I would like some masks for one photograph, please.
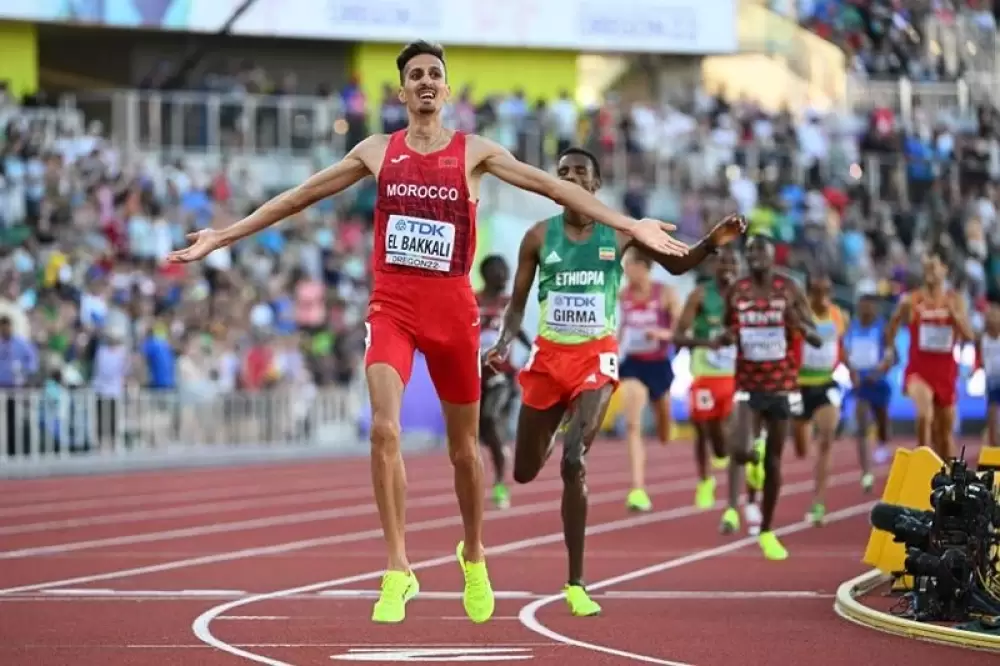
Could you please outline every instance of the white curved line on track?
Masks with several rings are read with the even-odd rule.
[[[595,643],[580,640],[555,632],[544,625],[537,617],[538,611],[546,606],[564,600],[563,594],[550,596],[533,601],[522,608],[518,615],[519,623],[529,630],[557,643],[645,663],[657,664],[661,666],[691,666],[686,663],[668,660],[617,649]],[[699,562],[705,561],[740,550],[746,547],[758,543],[756,537],[748,537],[724,545],[666,561],[659,564],[625,573],[587,586],[588,591],[595,591]],[[868,512],[875,503],[870,501],[831,512],[826,518],[828,524],[857,516]],[[812,524],[801,522],[776,529],[775,533],[782,536],[812,529]]]
[[[234,646],[216,637],[211,630],[211,623],[220,616],[234,609],[265,601],[314,592],[329,588],[377,580],[383,575],[384,569],[271,592],[251,595],[212,607],[197,617],[192,624],[192,631],[199,640],[208,645],[237,657],[269,666],[291,666],[295,665]],[[588,536],[619,531],[641,526],[673,521],[705,512],[693,506],[686,506],[642,514],[624,519],[588,526]],[[539,546],[562,542],[564,538],[563,531],[488,547],[488,557],[493,557],[507,553],[520,551]],[[455,556],[451,554],[410,564],[412,570],[421,570],[456,563]],[[787,485],[783,488],[782,497],[803,494],[812,490],[815,484],[811,479]],[[831,476],[828,483],[831,488],[859,482],[857,470]],[[688,666],[680,663],[660,660],[652,662],[670,666]],[[650,659],[636,654],[635,659],[641,661]],[[685,565],[690,555],[680,559]],[[742,540],[752,544],[756,540]],[[721,501],[715,508],[721,508]],[[552,600],[561,599],[556,595]],[[564,640],[574,640],[563,636]]]

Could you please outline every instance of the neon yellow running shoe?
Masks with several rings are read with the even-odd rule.
[[[585,617],[599,615],[602,610],[600,606],[590,598],[583,586],[573,585],[567,585],[563,588],[567,604],[572,615],[576,617]]]
[[[788,559],[789,553],[771,530],[760,534],[758,538],[759,545],[766,559],[774,561],[782,561]]]
[[[763,488],[766,474],[764,464],[764,458],[766,445],[764,439],[758,438],[754,443],[753,450],[758,454],[758,462],[754,463],[748,463],[745,467],[745,472],[747,483],[752,490],[760,490]]]
[[[492,617],[495,607],[495,599],[485,562],[485,558],[479,562],[466,562],[463,555],[464,547],[464,542],[459,542],[456,550],[457,558],[463,573],[465,583],[463,597],[463,605],[467,615],[474,623],[484,623]]]
[[[699,481],[696,488],[695,506],[700,509],[710,509],[715,503],[715,499],[716,481],[714,477],[709,478]]]
[[[407,602],[416,596],[419,591],[419,583],[413,572],[387,571],[382,578],[380,597],[374,606],[371,618],[373,622],[382,623],[399,623],[405,619],[405,607]]]
[[[814,502],[806,516],[807,521],[811,522],[813,526],[819,527],[825,524],[826,509],[824,504],[818,502]]]
[[[720,532],[723,534],[731,534],[737,532],[740,528],[740,519],[738,511],[734,507],[729,507],[724,511],[720,525]]]
[[[711,465],[714,470],[719,471],[727,469],[729,465],[730,461],[729,457],[727,456],[719,458],[713,456],[711,459]]]
[[[628,510],[638,512],[647,512],[651,510],[652,506],[651,500],[645,490],[641,489],[634,489],[627,495],[626,504]]]
[[[510,508],[511,504],[510,492],[506,485],[502,483],[499,483],[494,485],[492,493],[493,495],[493,502],[497,509],[505,509]]]

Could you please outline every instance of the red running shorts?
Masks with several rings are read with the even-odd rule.
[[[480,321],[478,308],[468,276],[437,278],[380,274],[376,278],[376,286],[370,300],[366,324],[366,341],[365,368],[380,364],[391,365],[406,386],[411,376],[414,351],[420,351],[425,358],[430,377],[441,401],[454,404],[469,404],[479,400],[481,393]]]
[[[903,385],[904,391],[908,393],[911,380],[916,380],[925,384],[931,389],[933,396],[933,404],[937,407],[945,408],[954,406],[957,401],[957,388],[956,384],[958,377],[957,366],[943,364],[939,368],[916,368],[909,365],[905,369]]]
[[[727,419],[732,410],[735,387],[735,379],[731,377],[699,377],[694,379],[690,387],[690,401],[689,408],[691,421],[700,423]]]
[[[538,410],[546,410],[557,404],[568,406],[577,396],[586,391],[598,389],[608,384],[618,387],[618,345],[614,335],[577,345],[559,344],[537,337],[531,350],[528,360],[517,377],[522,390],[522,404]]]

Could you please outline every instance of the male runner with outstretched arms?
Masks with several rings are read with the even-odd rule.
[[[487,139],[450,130],[442,126],[441,111],[450,96],[442,47],[421,41],[406,45],[396,60],[400,81],[399,99],[407,108],[408,128],[392,135],[376,134],[360,142],[341,160],[267,202],[248,217],[223,230],[204,229],[192,235],[193,245],[170,255],[173,261],[194,261],[295,214],[369,176],[377,177],[378,189],[374,220],[373,287],[366,324],[366,375],[371,407],[372,480],[389,559],[372,619],[377,622],[399,622],[405,618],[405,605],[420,589],[406,557],[404,533],[406,482],[400,447],[400,409],[402,393],[411,373],[413,353],[421,350],[442,405],[464,534],[456,552],[466,582],[462,602],[470,619],[481,623],[493,616],[494,598],[487,571],[482,541],[483,477],[477,436],[480,390],[479,317],[469,275],[475,248],[475,220],[482,176],[488,173],[516,187],[545,196],[621,232],[655,251],[684,256],[688,247],[664,233],[675,227],[652,220],[637,221],[606,206],[590,193],[517,160],[505,148]]]
[[[761,531],[757,539],[766,559],[785,560],[789,554],[772,530],[781,484],[781,460],[790,417],[801,414],[802,399],[798,389],[797,369],[790,353],[796,332],[800,332],[810,345],[818,347],[822,341],[803,310],[804,297],[801,290],[791,279],[773,270],[774,247],[769,238],[754,235],[748,242],[746,252],[749,275],[737,280],[727,292],[724,318],[726,329],[720,342],[737,344],[736,376],[736,423],[730,458],[732,463],[755,463],[762,460],[764,472]],[[751,447],[754,436],[754,416],[758,414],[767,439],[764,448]],[[736,509],[731,505],[726,513]]]
[[[857,425],[858,452],[862,473],[862,487],[869,490],[874,484],[874,476],[871,469],[872,462],[881,465],[889,460],[889,424],[888,407],[893,393],[886,375],[892,367],[894,356],[884,354],[882,345],[885,323],[884,318],[880,317],[878,300],[873,294],[861,295],[858,303],[856,314],[849,325],[843,342],[844,350],[843,362],[851,377],[852,391],[855,401],[855,417]],[[869,425],[874,419],[878,441],[875,450],[870,454],[867,440]]]
[[[841,389],[832,376],[843,355],[841,343],[846,329],[847,318],[831,299],[832,282],[825,273],[815,271],[807,274],[806,291],[811,315],[822,344],[816,348],[802,343],[802,352],[798,376],[799,389],[802,397],[802,413],[794,417],[793,435],[796,449],[804,453],[809,451],[810,440],[817,444],[814,497],[807,519],[817,526],[824,524],[826,512],[825,498],[827,489],[832,448],[840,418],[842,400]]]
[[[699,478],[695,503],[699,508],[708,509],[715,504],[715,479],[709,472],[708,445],[716,459],[725,459],[728,447],[726,442],[729,419],[732,409],[736,350],[734,345],[719,346],[718,337],[723,328],[724,295],[736,277],[739,268],[735,250],[730,245],[720,249],[714,261],[714,277],[696,286],[685,303],[676,324],[673,340],[678,347],[690,347],[692,383],[690,389],[690,418],[696,430],[696,456]]]
[[[987,446],[1000,446],[1000,435],[997,422],[1000,410],[1000,304],[991,301],[986,314],[984,330],[979,339],[977,347],[977,362],[984,369],[985,378],[987,405]]]
[[[508,508],[510,504],[510,494],[506,482],[506,463],[502,432],[505,410],[514,389],[515,369],[508,359],[494,369],[487,365],[483,370],[479,433],[481,441],[488,447],[493,462],[494,472],[493,500],[497,508]],[[484,355],[499,339],[504,312],[510,300],[507,290],[510,270],[504,258],[499,255],[491,255],[484,258],[479,267],[484,286],[476,295],[480,316],[480,349]],[[522,330],[516,338],[530,349],[531,341]]]
[[[527,299],[537,272],[539,282],[540,326],[530,357],[518,377],[523,391],[515,441],[514,481],[522,484],[534,480],[552,451],[558,429],[566,412],[570,412],[560,467],[564,486],[561,511],[568,554],[568,579],[564,593],[573,616],[597,615],[601,609],[586,593],[583,581],[583,558],[587,511],[584,458],[598,431],[618,380],[618,347],[615,337],[622,254],[636,243],[604,226],[595,225],[589,215],[568,207],[560,214],[535,224],[522,239],[511,299],[500,340],[487,356],[490,363],[501,363],[521,328]],[[743,233],[747,222],[740,216],[727,217],[683,257],[651,252],[655,260],[675,275],[689,270],[714,251]],[[560,179],[593,194],[601,184],[597,158],[582,149],[571,148],[561,154],[556,170]]]
[[[883,353],[887,356],[894,353],[896,334],[902,324],[909,326],[910,340],[907,365],[904,374],[904,390],[916,405],[917,446],[930,446],[945,461],[953,455],[953,430],[957,397],[958,363],[954,354],[955,346],[962,340],[975,341],[975,334],[968,319],[965,302],[960,295],[946,287],[947,263],[943,248],[932,248],[923,259],[924,274],[923,285],[903,296],[886,327],[883,342]]]
[[[670,388],[673,381],[673,372],[670,355],[671,322],[676,320],[678,305],[675,291],[670,286],[653,281],[651,273],[652,259],[635,247],[625,254],[623,265],[627,284],[620,294],[622,320],[618,338],[622,357],[619,369],[621,397],[626,424],[626,440],[631,472],[631,483],[625,506],[632,511],[648,511],[653,507],[645,486],[645,472],[646,458],[641,425],[643,410],[647,403],[653,406],[658,438],[662,444],[668,443],[670,428]]]

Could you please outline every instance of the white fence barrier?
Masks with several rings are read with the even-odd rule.
[[[54,388],[0,392],[0,477],[180,464],[196,464],[213,460],[263,459],[344,451],[361,451],[364,443],[357,437],[357,419],[360,401],[357,387],[316,389],[311,387],[196,397],[175,391],[134,390],[118,398],[104,398],[87,389]]]

